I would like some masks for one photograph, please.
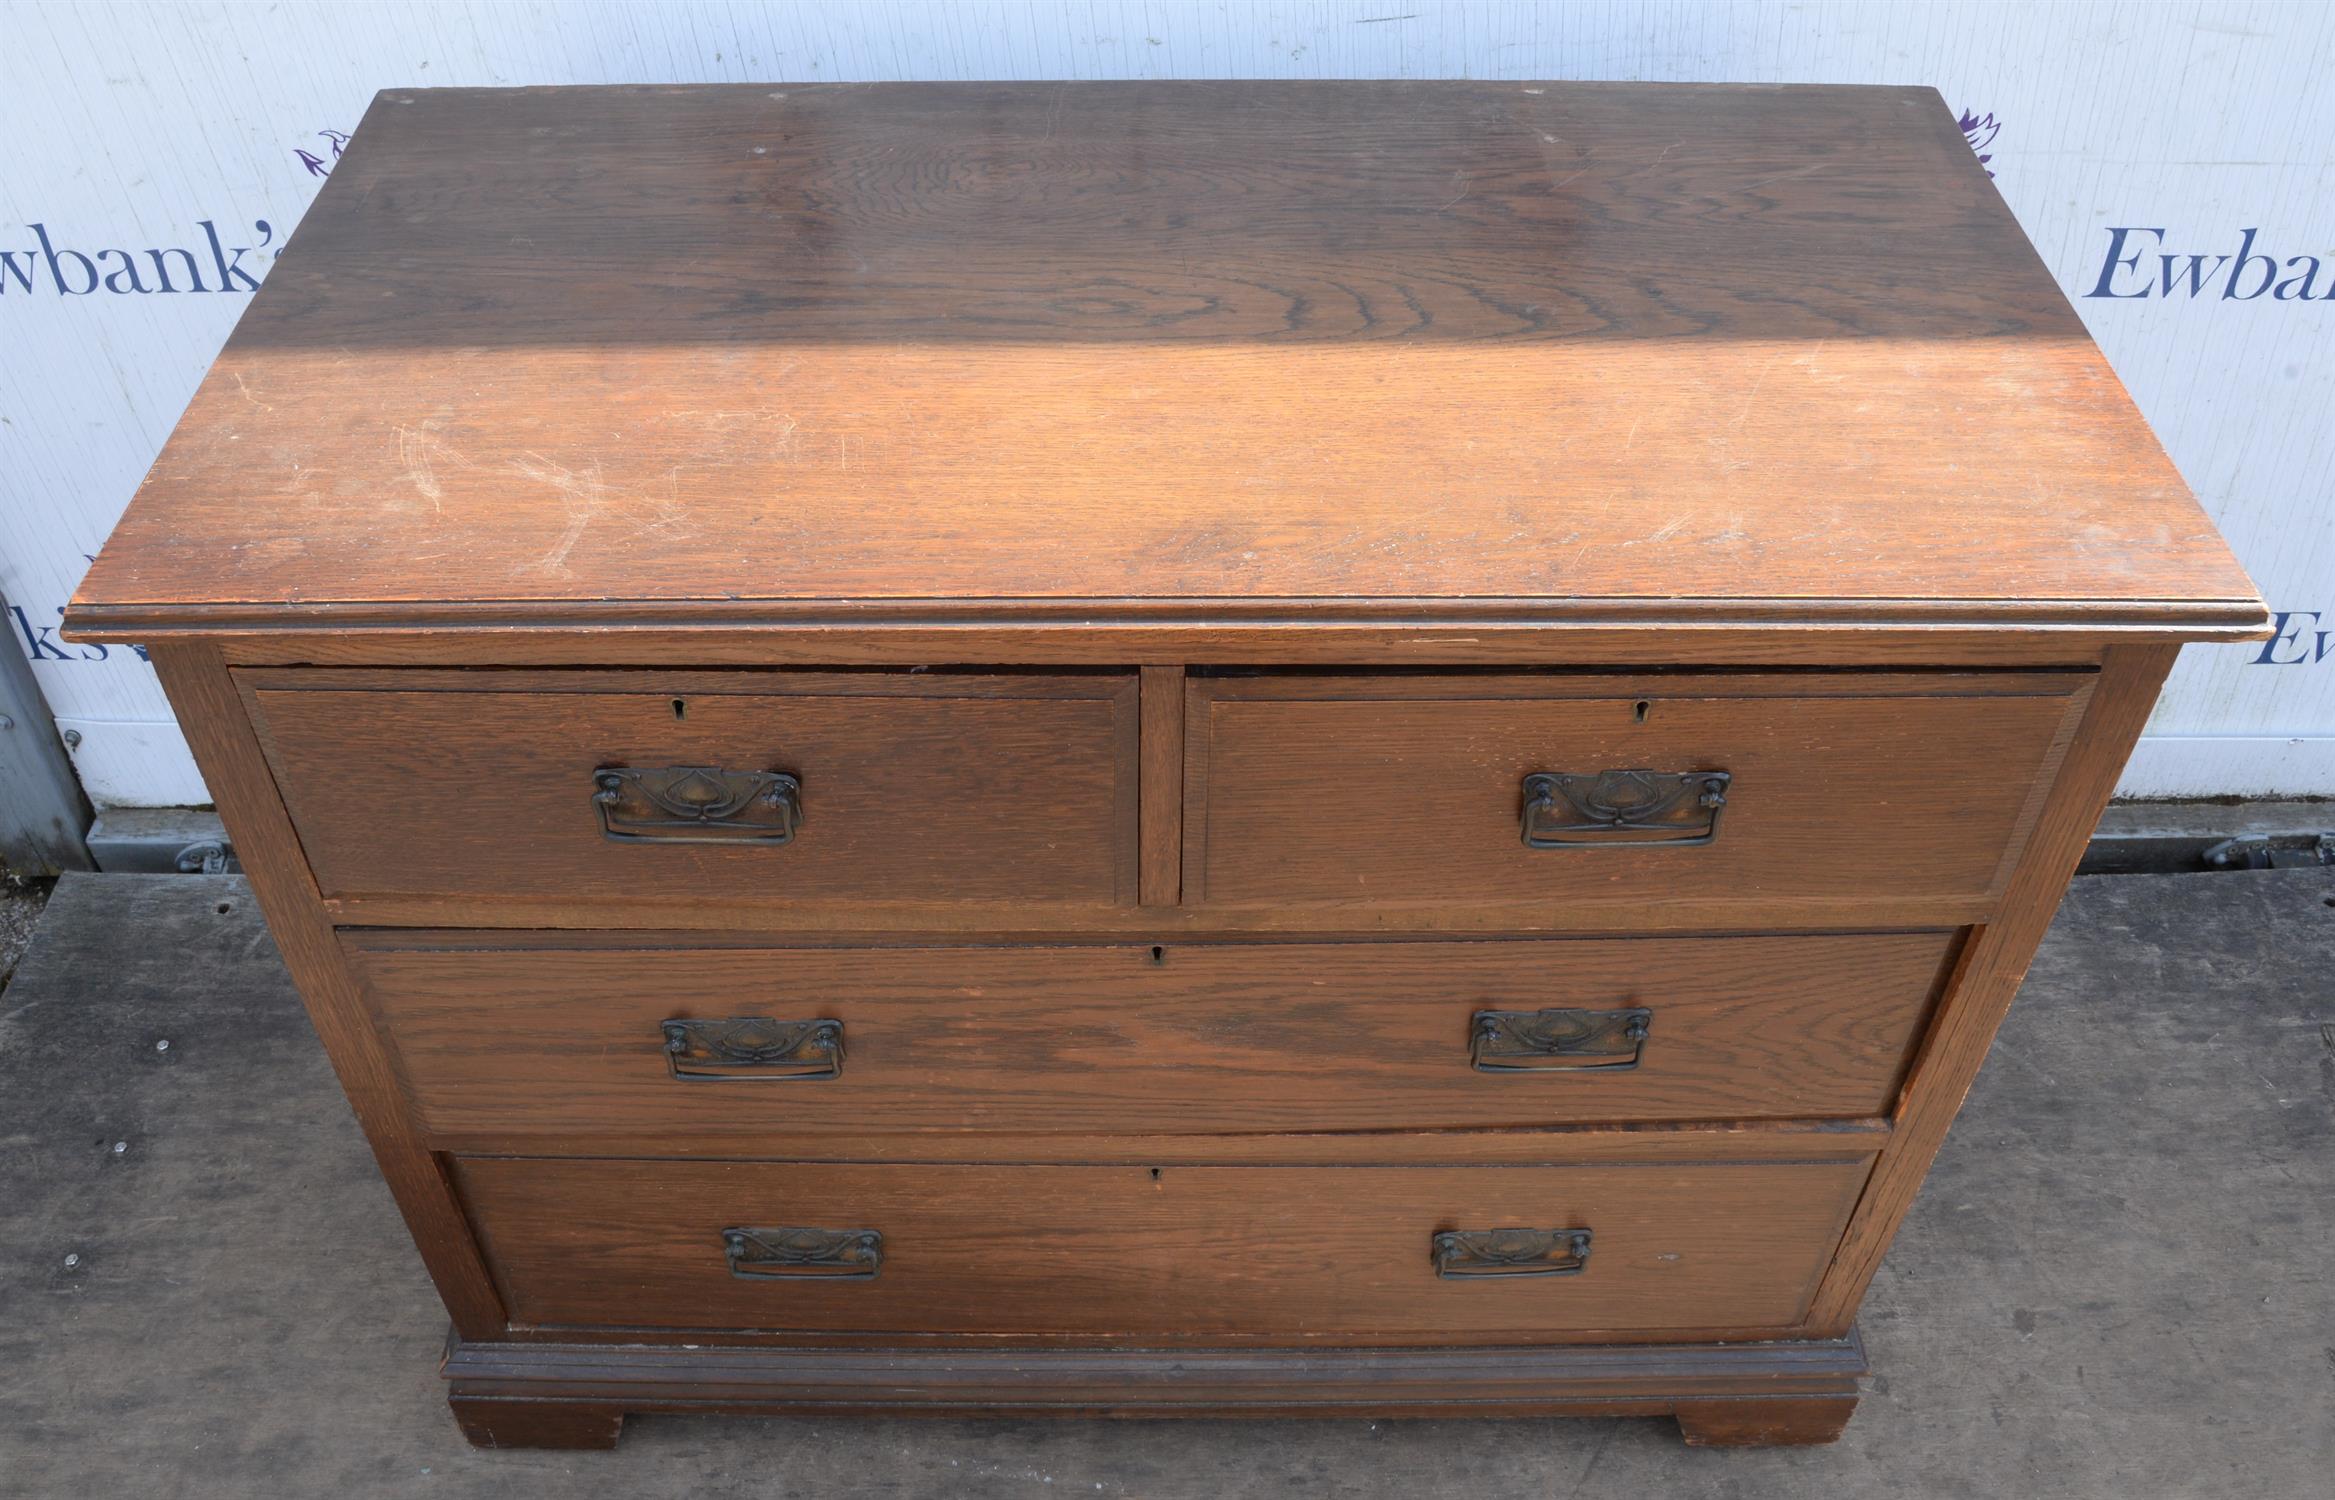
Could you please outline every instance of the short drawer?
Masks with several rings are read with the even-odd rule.
[[[983,1130],[1051,1134],[1378,1130],[1885,1114],[1954,944],[1950,933],[1464,942],[1259,943],[1002,947],[772,948],[639,946],[639,939],[347,933],[343,941],[398,1057],[424,1131],[451,1144],[587,1134],[658,1141],[661,1149],[767,1153],[808,1136]]]
[[[1509,908],[1525,926],[1550,925],[1593,907],[1629,923],[1667,908],[1721,908],[1733,922],[1761,903],[1832,904],[1846,910],[1876,902],[1981,902],[2000,892],[2090,687],[2088,673],[1348,677],[1294,674],[1193,678],[1189,686],[1184,899],[1214,905],[1332,903],[1371,907],[1380,926],[1402,907]]]
[[[677,905],[1002,901],[1109,905],[1134,899],[1136,687],[1127,674],[510,672],[263,670],[237,676],[320,891],[328,898],[420,896],[613,904],[630,911]]]
[[[1870,1164],[1866,1161],[1486,1167],[1005,1166],[460,1158],[458,1184],[516,1323],[804,1333],[1110,1336],[1167,1342],[1534,1341],[1786,1330],[1800,1320]]]

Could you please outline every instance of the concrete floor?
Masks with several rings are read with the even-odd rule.
[[[52,884],[49,880],[19,880],[0,863],[0,992],[4,990],[16,966],[29,946],[31,936]]]
[[[633,1419],[615,1454],[477,1453],[457,1437],[433,1370],[445,1322],[239,877],[67,876],[0,1008],[0,1494],[12,1496],[1071,1496],[1827,1496],[2310,1497],[2335,1491],[2335,873],[2306,871],[2079,880],[1942,1160],[1869,1298],[1863,1323],[1877,1372],[1844,1441],[1829,1450],[1697,1452],[1662,1421],[1148,1423]]]

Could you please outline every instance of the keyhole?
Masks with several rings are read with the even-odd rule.
[[[1646,722],[1650,709],[1650,702],[1646,700],[1638,700],[1634,706],[1634,719],[1638,724]]]
[[[1149,1169],[1149,1177],[1155,1182],[1160,1181],[1162,1177],[1162,1169],[1157,1167],[1153,1167]]]
[[[1164,965],[1164,946],[1155,945],[1150,948],[1151,962],[1155,965]]]
[[[680,698],[671,699],[671,707],[676,720],[684,719],[686,714],[686,701]]]

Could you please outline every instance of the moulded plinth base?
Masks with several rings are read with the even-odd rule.
[[[469,1440],[483,1447],[609,1448],[615,1444],[626,1413],[1041,1415],[1139,1417],[1202,1416],[1675,1416],[1688,1443],[1718,1446],[1813,1444],[1836,1440],[1854,1410],[1866,1360],[1855,1332],[1842,1340],[1713,1345],[1216,1350],[1096,1349],[875,1349],[453,1341],[444,1364],[450,1403]]]

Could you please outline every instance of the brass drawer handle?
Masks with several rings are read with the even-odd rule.
[[[1624,1070],[1638,1066],[1650,1028],[1652,1011],[1642,1008],[1611,1010],[1554,1009],[1531,1011],[1482,1010],[1473,1013],[1470,1048],[1471,1064],[1476,1070],[1490,1072]]]
[[[1438,1232],[1432,1238],[1432,1260],[1439,1279],[1485,1279],[1571,1275],[1584,1272],[1592,1238],[1589,1229],[1502,1228]]]
[[[734,1079],[810,1079],[839,1077],[844,1059],[843,1022],[829,1018],[789,1022],[763,1017],[711,1019],[668,1019],[661,1024],[672,1077],[686,1081]]]
[[[829,1229],[790,1226],[782,1227],[731,1227],[720,1232],[731,1275],[740,1279],[874,1279],[879,1273],[882,1257],[882,1234],[874,1229]]]
[[[1687,846],[1713,842],[1732,776],[1726,771],[1663,772],[1640,769],[1615,769],[1589,773],[1544,772],[1526,776],[1522,784],[1522,841],[1529,848]]]
[[[603,767],[595,771],[593,800],[606,838],[626,842],[786,844],[793,841],[803,821],[799,778],[781,772],[736,772],[714,767],[681,766],[656,768]]]

